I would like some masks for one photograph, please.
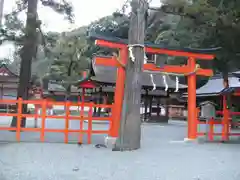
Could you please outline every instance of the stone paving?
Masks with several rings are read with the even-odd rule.
[[[142,149],[131,152],[113,152],[109,149],[105,148],[96,149],[93,145],[85,145],[54,143],[12,143],[2,142],[0,145],[0,180],[240,180],[240,144],[237,140],[231,143],[208,143],[184,142],[183,140],[186,135],[186,124],[178,121],[172,121],[168,124],[144,124],[142,127]],[[103,136],[98,137],[93,137],[95,143],[103,142]],[[55,136],[51,139],[60,142],[63,138],[59,136]],[[101,125],[97,124],[94,128],[101,128],[108,125]],[[9,135],[0,133],[1,139]],[[29,138],[32,135],[28,134]]]

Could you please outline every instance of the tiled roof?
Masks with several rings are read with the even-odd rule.
[[[214,53],[215,51],[219,49],[220,48],[206,49],[198,49],[186,47],[185,48],[173,47],[167,46],[164,44],[157,44],[149,42],[145,42],[145,47],[156,48],[165,49],[175,51],[182,51],[194,53],[203,53],[207,54],[210,53]],[[117,43],[128,44],[128,40],[127,39],[123,39],[116,37],[109,36],[105,36],[100,34],[97,34],[93,32],[90,32],[89,35],[90,38],[96,40],[94,39],[98,39],[105,40],[110,42]]]
[[[197,95],[212,94],[217,94],[221,93],[224,89],[223,82],[223,78],[217,77],[219,78],[213,77],[214,78],[210,79],[206,85],[196,90]],[[229,87],[232,88],[240,87],[240,83],[238,78],[234,77],[230,77],[228,78],[229,82]]]
[[[18,77],[18,75],[9,68],[6,64],[2,64],[0,67],[0,76],[5,76],[3,75],[7,74],[7,77]]]
[[[205,85],[198,89],[196,91],[197,96],[201,97],[202,96],[214,96],[218,95],[223,92],[225,88],[224,89],[223,83],[223,79],[221,74],[217,74],[211,78]],[[232,74],[234,73],[229,73],[229,79],[228,77],[229,83],[229,87],[230,89],[240,87],[240,83],[239,78],[236,77]],[[185,98],[187,95],[188,94],[184,94]]]

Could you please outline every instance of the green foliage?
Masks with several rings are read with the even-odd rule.
[[[86,50],[87,52],[88,46],[86,36],[76,36],[73,32],[69,34],[64,33],[58,41],[56,46],[53,51],[53,62],[51,66],[50,71],[48,75],[52,77],[53,80],[58,80],[60,79],[65,87],[67,87],[73,84],[77,84],[82,78],[81,72],[87,69],[90,69],[90,61],[91,61],[89,57],[85,55]]]
[[[24,23],[18,18],[19,13],[26,10],[28,6],[29,0],[17,0],[16,2],[17,8],[10,13],[5,16],[5,21],[4,25],[0,29],[0,44],[6,41],[14,43],[16,49],[14,61],[10,66],[15,66],[16,71],[19,71],[21,62],[23,63],[20,58],[23,51],[24,42],[27,36],[27,30]],[[55,46],[60,34],[51,32],[47,33],[43,33],[41,27],[41,20],[37,19],[37,24],[31,24],[32,30],[37,32],[37,39],[31,40],[36,41],[37,47],[33,57],[32,64],[32,75],[36,75],[41,78],[47,71],[51,61],[52,55],[51,51]],[[71,4],[65,0],[60,2],[56,0],[40,0],[41,4],[51,8],[58,13],[62,14],[71,22],[73,22],[73,8]]]
[[[98,34],[106,35],[110,35],[112,36],[121,38],[126,39],[128,36],[129,21],[129,17],[125,15],[120,16],[116,16],[112,15],[111,16],[107,16],[100,19],[90,24],[88,30],[90,32],[94,32]]]
[[[167,46],[201,48],[201,49],[221,47],[221,50],[215,52],[218,54],[214,65],[215,71],[230,71],[240,67],[238,60],[240,43],[240,26],[239,22],[240,10],[240,2],[233,0],[193,0],[192,2],[185,0],[169,0],[164,2],[162,7],[149,10],[146,32],[146,40]],[[60,79],[66,81],[68,85],[77,82],[81,77],[80,72],[89,67],[90,60],[95,53],[106,55],[112,55],[112,50],[96,47],[93,42],[87,38],[88,33],[95,33],[109,36],[113,36],[126,39],[128,38],[129,16],[119,13],[115,13],[98,20],[85,27],[81,27],[71,32],[61,35],[54,33],[43,34],[40,26],[38,29],[38,45],[37,53],[32,65],[33,74],[36,74],[41,77],[46,75],[46,73],[54,79]],[[0,35],[1,41],[14,41],[20,51],[21,50],[25,33],[24,28],[24,23],[19,20],[17,15],[21,11],[26,9],[27,5],[27,0],[20,0],[18,3],[18,9],[10,14],[6,16],[6,24],[1,28]],[[64,1],[60,2],[52,0],[41,0],[41,3],[45,6],[51,7],[54,11],[64,14],[69,21],[73,23],[73,9],[70,3]],[[178,58],[160,57],[173,65],[185,62],[184,58]]]
[[[239,57],[239,48],[240,26],[239,22],[240,10],[240,4],[238,1],[230,0],[200,0],[192,2],[194,3],[190,4],[166,4],[162,10],[168,13],[172,13],[176,16],[181,17],[177,27],[171,35],[172,36],[166,36],[165,39],[169,38],[169,43],[174,40],[180,47],[184,46],[202,48],[221,47],[221,50],[216,52],[217,56],[214,67],[217,71],[224,72],[234,70],[239,68],[238,55]],[[171,9],[179,10],[172,12]]]
[[[1,42],[6,41],[11,41],[15,43],[20,43],[22,45],[25,32],[25,28],[24,24],[18,17],[19,13],[26,10],[28,4],[28,0],[16,0],[17,9],[13,10],[10,14],[5,15],[5,23],[0,29],[0,34]],[[73,14],[73,9],[72,4],[64,0],[60,2],[56,0],[40,0],[43,6],[49,7],[58,13],[62,14],[71,22],[73,22],[74,15]],[[38,32],[45,37],[40,31]],[[40,29],[42,27],[35,27]],[[39,19],[40,23],[42,22]]]

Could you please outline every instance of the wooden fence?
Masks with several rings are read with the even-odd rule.
[[[112,129],[113,119],[111,114],[107,117],[92,117],[94,107],[107,108],[111,109],[113,112],[113,105],[98,104],[90,103],[73,103],[68,101],[64,102],[57,102],[45,100],[24,100],[20,98],[16,100],[0,100],[0,104],[9,104],[16,105],[16,110],[14,111],[4,113],[0,113],[0,116],[6,116],[13,117],[15,116],[17,120],[17,124],[16,127],[0,127],[0,131],[4,130],[7,131],[16,131],[16,139],[19,143],[21,140],[20,136],[21,132],[40,132],[40,141],[43,142],[45,141],[45,132],[60,133],[64,133],[64,142],[67,143],[69,142],[69,133],[79,133],[78,143],[83,143],[83,134],[87,134],[87,140],[88,144],[91,144],[92,138],[92,134],[110,134]],[[41,128],[36,127],[36,128],[21,127],[21,122],[23,118],[34,118],[36,119],[41,118]],[[46,119],[50,120],[53,119],[64,119],[65,127],[64,129],[51,129],[45,127]],[[93,130],[92,125],[92,120],[105,121],[109,121],[110,127],[108,130]],[[46,112],[49,106],[65,106],[65,115],[48,115]],[[23,106],[24,104],[29,105],[27,104],[32,104],[36,107],[40,107],[42,111],[41,114],[35,113],[31,114],[22,112]],[[81,110],[79,116],[72,116],[70,113],[70,108],[73,106],[81,107]],[[69,125],[72,120],[76,120],[80,121],[80,129],[69,129]],[[87,130],[84,130],[83,127],[84,120],[88,121],[88,126]],[[84,116],[84,107],[89,107],[88,116]]]

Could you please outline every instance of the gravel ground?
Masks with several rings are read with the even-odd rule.
[[[46,119],[45,128],[50,129],[64,129],[65,127],[65,120],[63,119]],[[21,132],[21,141],[34,142],[40,142],[40,133],[38,132]],[[54,133],[46,132],[45,135],[45,142],[63,143],[64,141],[64,134],[62,133]],[[16,142],[16,136],[14,132],[4,131],[0,131],[0,142]],[[105,131],[109,130],[109,124],[105,122],[106,123],[99,123],[99,121],[97,121],[98,122],[93,124],[93,130],[103,130]],[[92,137],[92,142],[97,144],[98,143],[104,143],[104,139],[107,135],[108,134],[99,135],[93,134]],[[10,127],[11,121],[12,118],[8,117],[0,117],[0,126],[5,127]],[[75,130],[79,130],[80,128],[80,121],[76,120],[70,120],[69,123],[69,129]],[[69,142],[73,143],[77,143],[79,138],[79,133],[69,133]],[[34,128],[34,119],[32,118],[27,118],[26,125],[26,127]],[[84,122],[83,127],[84,131],[88,129],[88,123]],[[83,136],[83,143],[87,143],[87,136],[85,133]],[[37,123],[38,127],[41,127],[41,119],[39,119]]]
[[[91,145],[87,145],[79,146],[75,144],[49,143],[0,143],[0,180],[240,180],[240,145],[238,142],[221,144],[215,143],[207,143],[187,142],[181,141],[185,138],[186,126],[183,122],[172,121],[169,125],[145,124],[142,127],[142,149],[131,152],[113,152],[109,149],[103,148],[98,149]]]

